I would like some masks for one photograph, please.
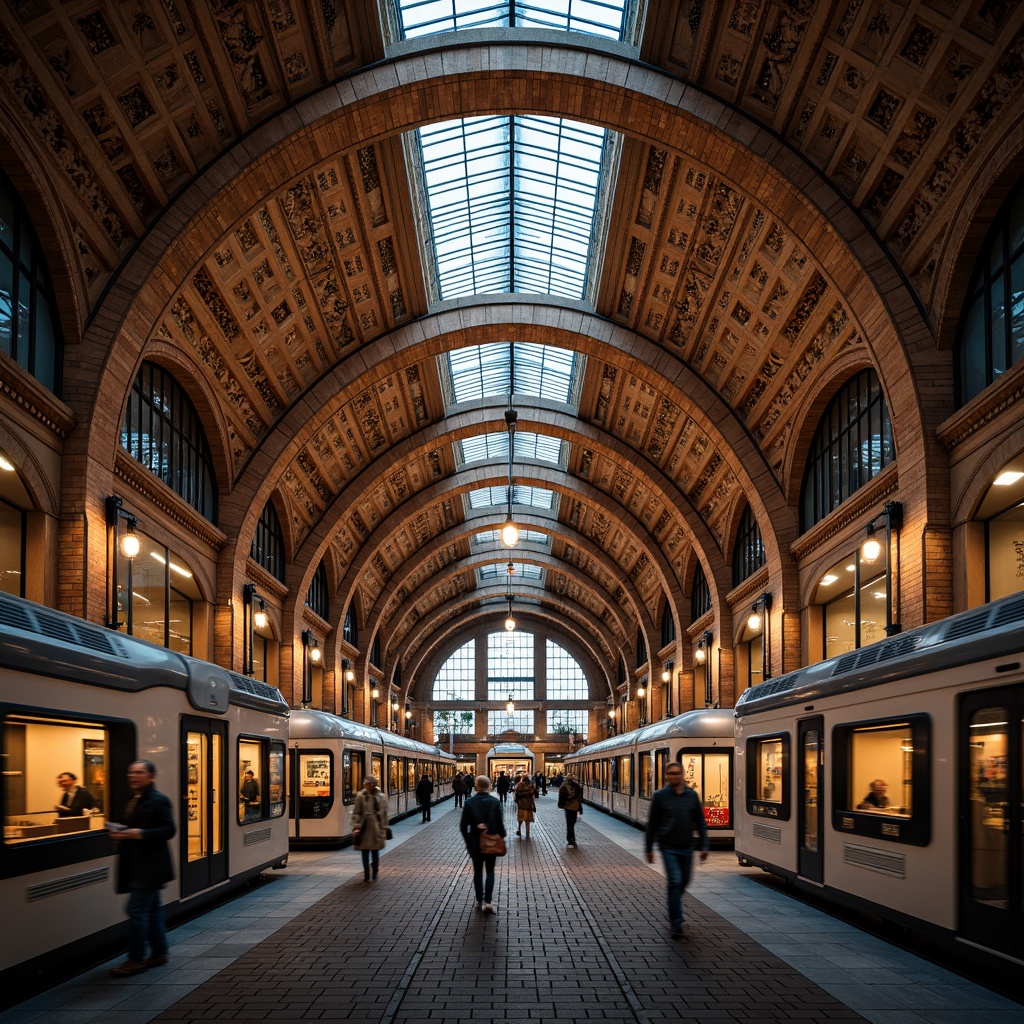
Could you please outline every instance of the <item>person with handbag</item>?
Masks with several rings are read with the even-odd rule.
[[[536,790],[530,774],[523,774],[514,791],[514,798],[517,808],[517,836],[522,837],[522,827],[525,823],[526,834],[525,838],[530,839],[530,827],[535,818],[536,806]]]
[[[363,789],[357,794],[352,811],[353,843],[361,852],[364,875],[364,882],[370,882],[372,869],[372,882],[378,879],[380,852],[385,846],[388,835],[388,806],[387,799],[377,786],[377,778],[368,774],[364,779]]]
[[[497,853],[486,853],[480,848],[483,835],[505,837],[506,832],[503,820],[501,802],[490,793],[491,783],[487,776],[482,775],[475,778],[475,794],[465,801],[460,821],[460,829],[473,865],[473,882],[477,909],[485,913],[495,914],[496,910],[492,902]]]

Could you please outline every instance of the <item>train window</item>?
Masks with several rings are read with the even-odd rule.
[[[638,770],[639,796],[642,798],[648,799],[652,797],[654,788],[653,783],[653,769],[652,756],[650,752],[641,752],[639,756],[639,772]]]
[[[732,827],[731,816],[731,753],[727,751],[693,751],[683,750],[680,755],[686,784],[696,791],[701,800],[707,824],[711,828],[717,827],[724,828]]]
[[[617,783],[616,790],[620,793],[626,795],[632,795],[633,790],[632,769],[632,755],[628,754],[617,757],[613,763],[617,778]]]
[[[614,793],[619,791],[619,758],[612,758],[610,761],[610,777],[611,789]]]
[[[285,749],[282,743],[259,738],[238,738],[238,822],[242,824],[280,816],[284,813],[285,763]]]
[[[398,794],[401,790],[402,777],[401,768],[401,760],[399,757],[388,755],[388,795]]]
[[[655,752],[654,775],[654,789],[663,788],[666,784],[666,776],[665,772],[669,757],[669,752],[666,748]]]
[[[789,775],[789,763],[790,741],[788,734],[754,738],[747,743],[747,809],[750,814],[785,820],[789,820],[791,799]]]
[[[371,775],[378,781],[378,786],[383,787],[383,781],[384,777],[383,770],[383,754],[371,753]]]
[[[348,804],[353,803],[356,795],[362,787],[365,776],[365,752],[358,750],[345,750],[343,753],[342,772],[343,803]]]
[[[405,759],[405,792],[414,792],[416,787],[417,780],[417,776],[416,772],[417,768],[415,759]]]
[[[299,812],[302,819],[326,817],[332,808],[334,796],[332,783],[333,773],[333,754],[327,750],[311,752],[300,752],[298,756],[298,772],[299,776],[298,795],[300,805]]]
[[[838,831],[925,846],[930,838],[929,808],[930,804],[929,736],[931,724],[927,715],[916,715],[903,718],[853,723],[833,729],[833,760],[832,825]]]

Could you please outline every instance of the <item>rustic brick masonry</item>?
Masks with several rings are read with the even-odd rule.
[[[496,917],[474,910],[470,868],[456,831],[456,811],[382,857],[380,880],[367,886],[359,877],[344,884],[155,1019],[159,1021],[252,1020],[342,1020],[410,1024],[441,1021],[564,1022],[607,1020],[650,1022],[854,1021],[863,1019],[688,894],[685,938],[672,942],[664,919],[664,879],[581,819],[577,827],[578,849],[564,849],[561,815],[551,797],[541,802],[532,840],[517,840],[509,805],[509,855],[498,863],[495,895]]]

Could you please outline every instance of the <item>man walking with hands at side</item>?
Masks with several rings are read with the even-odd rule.
[[[654,862],[653,846],[656,839],[662,853],[667,876],[667,906],[673,940],[682,938],[683,914],[682,894],[689,882],[692,866],[694,833],[699,836],[701,861],[707,860],[708,832],[701,802],[695,791],[684,784],[682,765],[672,762],[666,769],[667,785],[654,793],[646,831],[646,857],[649,864]]]

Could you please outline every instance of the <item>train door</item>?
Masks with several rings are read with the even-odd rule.
[[[227,772],[227,722],[185,717],[182,721],[181,760],[181,805],[183,809],[181,823],[181,897],[201,891],[225,881],[228,876],[228,861],[226,847],[227,814],[229,801],[225,800]]]
[[[824,793],[824,751],[823,718],[817,717],[800,721],[798,725],[798,832],[799,836],[798,873],[806,879],[819,883],[823,882]]]
[[[973,693],[962,699],[959,724],[960,892],[960,931],[964,938],[1014,957],[1024,956],[1024,845],[1022,773],[1024,716],[1024,686],[1014,686]]]
[[[289,751],[288,774],[290,837],[298,839],[303,837],[303,821],[312,819],[317,820],[326,818],[333,806],[336,795],[333,771],[334,756],[329,749],[314,749],[291,747]]]

